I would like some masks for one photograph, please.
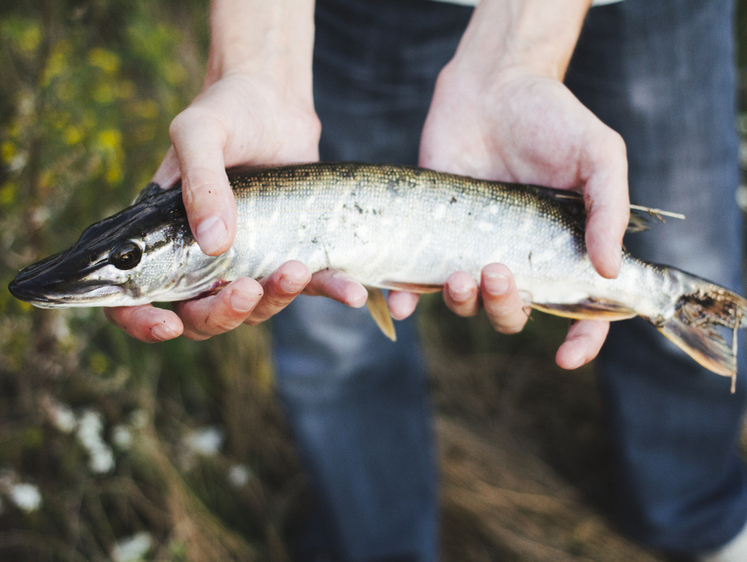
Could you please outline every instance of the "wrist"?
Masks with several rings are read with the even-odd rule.
[[[468,68],[476,73],[488,77],[512,68],[520,68],[531,73],[562,81],[590,4],[590,0],[568,0],[548,2],[544,0],[483,0],[478,4],[452,61],[453,66]]]
[[[213,0],[211,4],[210,21],[210,47],[205,82],[206,87],[230,74],[241,74],[260,78],[295,93],[311,96],[313,44],[314,38],[314,4],[313,0],[223,0]]]

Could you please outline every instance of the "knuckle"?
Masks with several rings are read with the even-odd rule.
[[[293,299],[295,295],[296,294],[287,296],[271,295],[266,295],[263,305],[263,311],[269,311],[273,314],[286,307]]]
[[[493,327],[499,332],[505,334],[515,334],[522,331],[529,315],[521,308],[516,309],[514,306],[510,307],[486,308],[486,313]]]
[[[199,331],[190,329],[191,330],[184,330],[183,337],[190,340],[195,341],[204,341],[213,336],[203,333]]]
[[[604,125],[604,135],[599,135],[599,139],[596,144],[594,153],[599,160],[604,159],[610,162],[615,162],[619,166],[626,165],[627,159],[627,149],[626,144],[622,136],[616,131]]]
[[[611,149],[615,151],[620,158],[626,158],[627,152],[627,148],[624,140],[622,136],[616,131],[612,130],[609,141]]]
[[[497,330],[502,333],[508,335],[516,334],[522,331],[525,324],[525,319],[517,319],[514,323],[506,324],[501,325],[500,329]]]
[[[467,303],[458,303],[448,298],[447,302],[447,306],[456,314],[462,317],[470,317],[474,316],[478,313],[479,309],[479,305],[476,301]]]
[[[183,131],[187,130],[190,124],[193,120],[195,116],[194,108],[188,107],[178,114],[171,122],[169,128],[169,135],[173,142],[177,141]]]
[[[231,331],[244,321],[245,315],[238,316],[232,311],[226,310],[222,310],[214,314],[209,314],[204,323],[204,327],[203,331],[214,335]]]
[[[322,129],[322,125],[321,121],[315,113],[308,117],[307,128],[309,134],[309,138],[316,142],[317,145],[321,135]]]

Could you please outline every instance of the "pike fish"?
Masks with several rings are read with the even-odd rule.
[[[716,284],[671,267],[644,262],[624,252],[619,277],[606,280],[594,270],[584,244],[585,209],[581,196],[572,192],[541,187],[485,181],[412,167],[350,163],[316,163],[228,171],[238,208],[238,231],[232,249],[217,258],[203,254],[194,240],[187,221],[180,185],[167,190],[149,183],[132,206],[87,228],[73,247],[23,269],[8,287],[14,296],[41,308],[138,305],[155,301],[179,301],[207,294],[240,277],[262,278],[290,259],[302,261],[312,272],[332,267],[346,272],[370,289],[369,305],[383,331],[394,338],[394,328],[380,289],[428,292],[440,290],[449,274],[461,269],[479,279],[482,267],[497,261],[510,267],[525,302],[536,309],[565,318],[619,320],[641,315],[700,364],[720,375],[735,377],[737,329],[747,327],[747,300]],[[632,226],[640,225],[640,213],[633,213]],[[732,330],[731,343],[718,332]]]

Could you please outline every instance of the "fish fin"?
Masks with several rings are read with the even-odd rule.
[[[652,213],[631,207],[629,221],[626,232],[631,233],[642,232],[651,229],[649,220],[650,216],[659,216]]]
[[[152,196],[162,192],[164,189],[158,184],[154,182],[150,182],[139,192],[132,204],[136,204]]]
[[[443,285],[433,284],[423,284],[389,281],[385,281],[380,284],[389,289],[400,291],[407,291],[420,294],[433,293],[439,292],[443,289]]]
[[[677,303],[675,313],[669,318],[660,322],[652,322],[663,334],[702,366],[720,375],[734,378],[737,370],[736,357],[737,338],[736,331],[747,324],[747,300],[733,292],[691,275],[684,274],[689,278],[695,289],[693,293],[682,295]],[[722,326],[733,331],[731,346],[719,332],[716,326]]]
[[[706,368],[722,376],[732,377],[736,371],[736,358],[732,353],[732,349],[713,326],[694,326],[682,320],[679,316],[675,315],[662,325],[657,327],[661,333],[674,343],[697,362]]]
[[[582,195],[575,191],[558,189],[532,185],[531,188],[537,192],[553,199],[559,203],[579,227],[584,231],[587,213]],[[650,230],[650,219],[655,218],[664,222],[664,217],[684,219],[684,215],[638,205],[631,204],[629,221],[626,232],[638,232]]]
[[[385,298],[380,288],[373,288],[367,287],[368,294],[367,305],[370,313],[373,319],[384,334],[392,341],[396,341],[396,332],[390,312]]]
[[[539,303],[531,302],[531,307],[546,313],[558,316],[575,319],[587,319],[613,321],[631,318],[636,316],[637,312],[628,307],[614,301],[603,299],[589,298],[581,302],[569,304]]]

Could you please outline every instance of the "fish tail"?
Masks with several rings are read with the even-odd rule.
[[[677,270],[688,289],[679,297],[674,314],[666,320],[655,323],[656,327],[669,339],[681,348],[696,361],[715,373],[732,378],[732,392],[737,370],[736,354],[737,350],[737,329],[747,327],[747,300],[736,293],[692,275]],[[732,331],[730,341],[725,340],[719,331],[719,326]]]

